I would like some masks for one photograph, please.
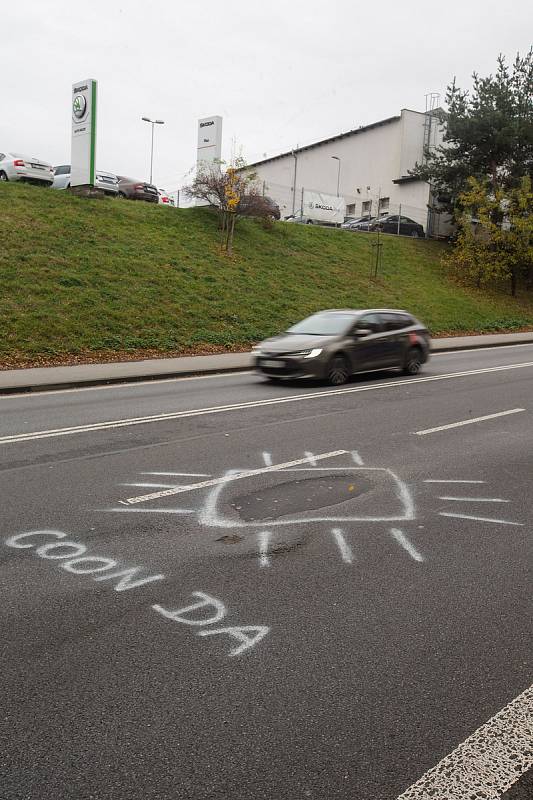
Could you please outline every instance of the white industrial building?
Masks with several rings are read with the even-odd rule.
[[[432,198],[429,184],[408,174],[418,163],[422,163],[425,151],[442,143],[443,129],[434,111],[422,112],[403,109],[399,115],[302,147],[248,165],[257,175],[265,194],[273,198],[279,205],[282,218],[300,212],[305,190],[343,196],[346,202],[346,214],[355,216],[374,215],[385,211],[406,216],[422,224],[429,235],[442,235],[447,232],[448,224],[443,215],[435,213],[436,201]]]

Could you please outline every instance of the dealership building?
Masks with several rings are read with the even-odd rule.
[[[346,203],[346,215],[358,217],[386,212],[403,215],[421,223],[429,235],[445,235],[448,231],[448,218],[436,212],[437,205],[428,183],[410,175],[416,164],[424,162],[424,154],[442,143],[443,129],[435,110],[424,112],[402,109],[400,114],[248,165],[257,175],[264,192],[278,203],[282,218],[301,212],[305,192],[316,192],[342,196]]]

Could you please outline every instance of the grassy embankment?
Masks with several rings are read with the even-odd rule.
[[[369,280],[372,235],[356,234],[331,229],[276,223],[270,231],[251,219],[238,223],[233,259],[222,254],[215,216],[207,209],[175,209],[110,199],[88,200],[31,186],[0,184],[0,367],[198,352],[241,348],[281,329],[316,309],[331,307],[406,307],[428,324],[433,334],[504,330],[533,326],[533,298],[522,296],[515,300],[503,294],[481,292],[456,286],[447,276],[440,262],[445,244],[384,236],[383,265],[377,280]]]

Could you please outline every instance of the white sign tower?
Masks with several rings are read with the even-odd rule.
[[[71,149],[71,186],[93,186],[95,182],[96,140],[97,106],[97,81],[92,78],[74,83],[72,89],[72,126]]]
[[[218,116],[212,116],[198,120],[197,168],[197,171],[201,171],[202,165],[208,166],[221,159],[222,135],[222,117]]]

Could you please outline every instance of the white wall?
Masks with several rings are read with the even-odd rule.
[[[388,122],[296,153],[296,190],[294,194],[294,209],[300,209],[302,188],[336,195],[337,186],[338,162],[331,157],[336,156],[341,159],[340,192],[346,199],[347,204],[355,204],[355,215],[361,215],[363,201],[372,201],[372,213],[377,213],[378,198],[388,197],[390,202],[390,213],[397,213],[399,204],[402,203],[402,213],[426,226],[427,206],[429,195],[427,183],[411,182],[394,185],[393,180],[407,174],[423,156],[424,114],[403,109],[400,116]],[[282,218],[293,212],[294,157],[290,154],[277,159],[261,163],[252,168],[257,173],[260,183],[264,182],[266,194],[270,196],[279,204]]]

